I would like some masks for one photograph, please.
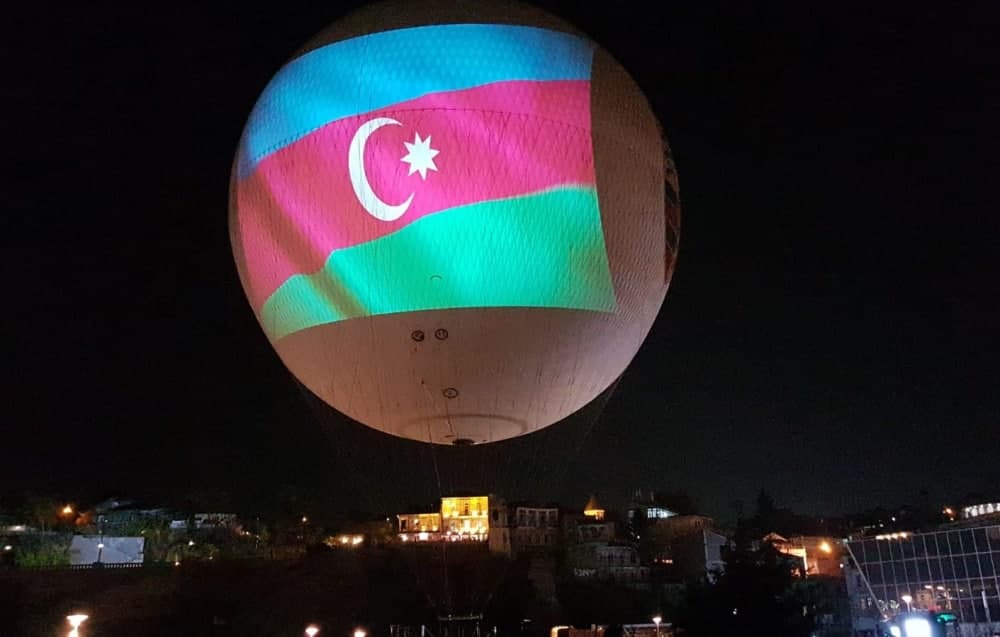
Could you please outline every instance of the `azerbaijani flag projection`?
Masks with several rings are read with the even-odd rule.
[[[275,340],[309,327],[365,316],[438,309],[496,307],[542,307],[614,312],[616,304],[603,233],[595,179],[590,117],[592,44],[576,36],[530,27],[495,25],[441,25],[382,32],[324,46],[289,62],[272,80],[252,112],[242,138],[236,168],[236,236],[245,263],[244,276],[250,299],[270,339]]]

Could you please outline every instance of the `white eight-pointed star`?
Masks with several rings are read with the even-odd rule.
[[[439,154],[439,150],[430,148],[431,138],[430,134],[426,139],[421,139],[419,133],[415,133],[415,139],[413,143],[407,142],[403,142],[409,152],[400,160],[410,164],[408,175],[412,174],[419,171],[422,179],[426,180],[426,172],[428,169],[437,171],[438,169],[434,162],[433,158]]]

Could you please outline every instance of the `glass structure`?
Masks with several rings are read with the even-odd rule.
[[[1000,524],[967,528],[945,528],[934,531],[914,534],[896,533],[890,535],[850,540],[848,544],[871,588],[870,593],[860,574],[848,562],[848,589],[851,595],[852,613],[855,617],[875,617],[881,609],[891,616],[901,611],[922,609],[955,613],[961,626],[976,625],[1000,630]]]

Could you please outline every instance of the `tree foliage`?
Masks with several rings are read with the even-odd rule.
[[[711,636],[733,634],[768,635],[776,637],[808,637],[815,628],[818,609],[817,595],[808,581],[795,577],[786,558],[770,545],[755,549],[743,546],[727,554],[724,571],[713,580],[690,585],[676,614],[675,623],[690,637]]]
[[[71,536],[64,534],[45,534],[43,535],[27,535],[22,538],[15,551],[15,565],[24,568],[35,568],[64,566],[69,565],[70,561],[69,552]]]

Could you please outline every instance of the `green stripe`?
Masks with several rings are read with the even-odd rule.
[[[616,308],[596,192],[592,187],[565,187],[524,196],[472,204],[429,215],[379,239],[333,252],[319,272],[291,277],[268,298],[261,311],[261,321],[270,339],[276,340],[307,327],[365,316],[438,309],[486,307],[549,307],[612,312]]]

